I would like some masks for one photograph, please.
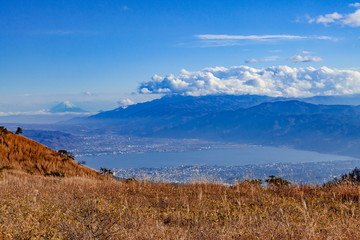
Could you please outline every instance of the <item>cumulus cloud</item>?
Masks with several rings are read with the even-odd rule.
[[[358,9],[354,12],[349,14],[341,14],[336,12],[318,16],[319,17],[311,18],[307,21],[310,23],[314,23],[326,25],[326,26],[332,24],[344,25],[352,27],[360,27],[360,9]],[[349,6],[358,8],[360,7],[360,3],[354,3],[349,5]]]
[[[353,27],[360,27],[360,9],[358,9],[358,10],[351,14],[346,15],[346,16],[342,21],[343,24],[346,25]]]
[[[280,57],[276,56],[268,56],[270,57],[261,58],[263,59],[258,59],[252,58],[245,60],[245,63],[251,63],[264,62],[275,61]]]
[[[201,71],[191,72],[184,70],[177,76],[171,75],[164,77],[156,75],[149,81],[141,83],[138,89],[139,93],[166,94],[175,94],[195,96],[222,94],[227,94],[240,95],[249,94],[290,97],[307,97],[319,95],[336,95],[360,93],[360,71],[333,69],[326,67],[316,68],[312,67],[302,68],[294,68],[286,66],[275,66],[263,69],[252,68],[248,66],[235,66],[228,68],[222,67],[206,68]]]
[[[136,104],[135,103],[135,102],[128,98],[124,98],[126,99],[123,99],[117,102],[120,107],[125,108],[130,105]]]
[[[293,62],[319,62],[324,60],[320,57],[316,56],[311,56],[307,55],[303,56],[299,55],[296,55],[289,58],[289,60]]]

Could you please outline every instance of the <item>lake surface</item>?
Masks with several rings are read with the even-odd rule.
[[[252,164],[283,163],[298,163],[332,161],[347,160],[355,160],[355,158],[344,156],[325,154],[309,151],[304,151],[285,148],[254,146],[249,147],[226,149],[214,149],[197,151],[183,152],[150,152],[135,154],[128,154],[110,155],[77,157],[76,161],[85,161],[87,166],[97,169],[101,167],[108,168],[120,168],[124,169],[129,168],[142,168],[165,167],[176,167],[182,165],[207,165],[230,166],[242,166]]]

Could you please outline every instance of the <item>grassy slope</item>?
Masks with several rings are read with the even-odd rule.
[[[131,181],[127,182],[103,181],[81,178],[53,178],[6,171],[1,173],[0,188],[0,239],[200,239],[357,239],[360,225],[359,186],[337,185],[324,187],[310,186],[270,187],[265,188],[253,184],[243,183],[230,187],[207,183],[176,186],[168,184]]]
[[[315,186],[263,187],[245,182],[231,187],[207,183],[176,186],[170,184],[130,181],[118,182],[110,179],[106,180],[95,171],[78,164],[73,159],[63,160],[64,156],[35,142],[21,136],[10,133],[1,133],[0,138],[0,167],[9,166],[14,170],[3,169],[0,173],[0,239],[182,239],[357,239],[360,225],[360,187],[355,185],[335,185],[323,187]],[[67,178],[44,177],[43,175],[51,171],[64,172]],[[35,173],[30,176],[29,171]]]
[[[5,131],[0,131],[0,168],[7,166],[17,170],[19,170],[35,174],[39,174],[43,175],[53,171],[62,173],[69,177],[73,176],[77,176],[95,178],[102,178],[101,174],[94,170],[79,164],[72,159],[62,155],[57,152],[46,147],[36,142],[22,136]]]

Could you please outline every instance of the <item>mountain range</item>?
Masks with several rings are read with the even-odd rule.
[[[168,96],[148,102],[132,105],[127,108],[118,108],[110,111],[104,112],[85,118],[78,118],[67,122],[66,124],[82,127],[86,126],[93,131],[104,132],[110,131],[122,135],[131,135],[153,137],[191,138],[251,144],[257,144],[275,146],[287,146],[302,149],[341,154],[356,155],[360,153],[360,107],[353,105],[333,105],[315,104],[304,101],[326,101],[326,97],[322,98],[318,97],[298,100],[251,95],[234,96],[230,95],[220,95],[218,96],[204,96],[200,97],[182,96]]]

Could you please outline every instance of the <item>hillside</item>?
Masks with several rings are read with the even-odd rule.
[[[102,178],[101,174],[94,170],[79,164],[72,158],[65,154],[61,154],[25,137],[9,132],[4,128],[0,128],[0,169],[11,169],[23,171],[31,174],[42,175],[57,175],[71,177],[79,176],[79,177]]]
[[[178,185],[132,181],[102,181],[80,178],[59,178],[37,177],[24,174],[19,176],[3,171],[0,180],[0,239],[97,239],[101,240],[124,239],[187,239],[191,240],[256,239],[358,239],[360,219],[359,185],[303,186],[276,186],[262,187],[255,181],[246,181],[227,187],[223,185],[210,183],[198,183],[183,185]]]

